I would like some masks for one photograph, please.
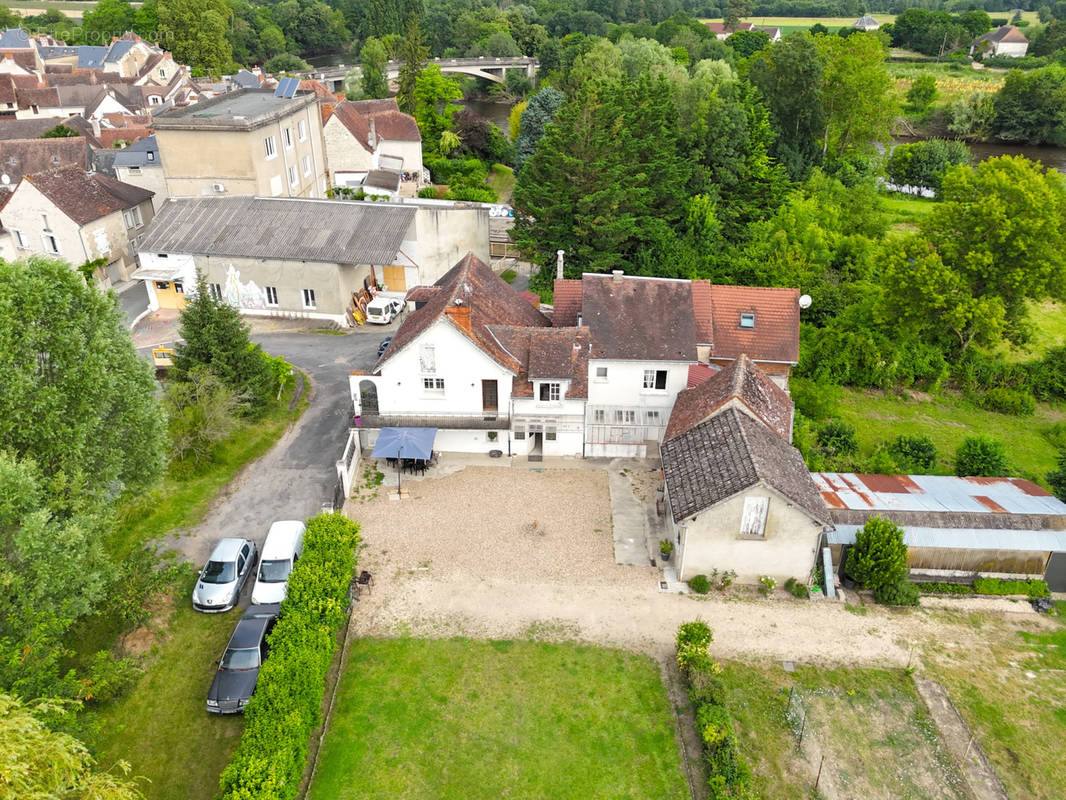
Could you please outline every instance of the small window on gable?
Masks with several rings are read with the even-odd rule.
[[[741,523],[740,536],[746,538],[765,538],[765,530],[768,512],[769,497],[749,497],[745,499]]]
[[[755,312],[742,312],[740,315],[740,328],[747,329],[755,329]]]
[[[601,381],[607,379],[608,375],[608,368],[604,366],[599,366],[601,367],[596,367],[596,371],[595,375],[596,379]]]

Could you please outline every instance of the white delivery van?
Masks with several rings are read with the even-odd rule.
[[[276,521],[271,525],[262,549],[259,570],[252,593],[252,605],[280,603],[285,597],[288,578],[302,552],[305,527],[302,521]]]
[[[367,305],[366,314],[367,322],[379,324],[389,324],[396,316],[400,314],[404,307],[404,301],[394,298],[383,297],[379,295],[371,300]]]

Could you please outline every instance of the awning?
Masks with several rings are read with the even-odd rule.
[[[1044,530],[982,529],[938,528],[911,526],[903,526],[905,543],[908,547],[974,550],[993,550],[1043,552],[1066,552],[1066,531]],[[862,527],[855,525],[837,525],[835,530],[827,533],[827,541],[831,544],[855,544],[856,532]]]
[[[403,458],[429,460],[432,456],[432,450],[438,428],[407,428],[387,427],[381,429],[372,452],[372,458]]]
[[[131,279],[138,279],[148,281],[165,281],[169,282],[183,279],[184,270],[181,266],[173,268],[165,269],[154,269],[140,268],[134,271],[131,275]]]

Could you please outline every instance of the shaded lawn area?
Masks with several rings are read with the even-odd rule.
[[[206,696],[216,667],[215,660],[220,657],[241,613],[238,609],[217,616],[194,612],[189,601],[190,587],[175,598],[173,611],[146,659],[146,671],[130,695],[102,709],[94,715],[100,733],[92,741],[99,763],[106,766],[123,759],[131,764],[131,775],[149,779],[141,788],[148,800],[184,800],[215,797],[221,773],[239,742],[243,724],[242,716],[214,717],[205,711]]]
[[[727,691],[727,705],[734,719],[741,747],[752,769],[760,796],[777,800],[806,800],[811,797],[817,763],[806,765],[796,746],[803,712],[797,704],[791,718],[786,717],[790,691],[794,688],[808,716],[803,735],[825,757],[824,770],[842,796],[872,798],[936,798],[940,800],[964,800],[967,796],[957,772],[939,742],[938,734],[906,672],[897,670],[797,667],[795,673],[787,673],[778,665],[751,665],[725,662],[722,679]]]
[[[897,193],[884,192],[881,196],[885,214],[889,218],[891,230],[899,232],[910,232],[916,230],[922,219],[930,214],[933,210],[937,201],[933,199]]]
[[[348,798],[423,798],[473,800],[480,798],[688,798],[674,731],[674,720],[656,663],[648,657],[596,647],[523,641],[424,640],[402,639],[352,641],[309,800],[344,800]]]
[[[499,203],[510,204],[516,180],[513,168],[498,163],[493,165],[486,178],[485,182],[496,192]]]
[[[1049,300],[1038,303],[1028,303],[1030,322],[1031,340],[1022,346],[1010,346],[1008,342],[997,352],[1008,361],[1013,362],[1027,361],[1041,358],[1048,349],[1061,346],[1066,343],[1066,307],[1061,303]]]
[[[1005,636],[996,634],[995,621],[989,618],[978,622],[983,633],[990,627],[984,651],[976,653],[927,645],[926,661],[932,662],[929,673],[943,684],[985,751],[1010,797],[1032,800],[1056,800],[1063,797],[1064,765],[1066,761],[1066,680],[1066,601],[1056,603],[1060,627],[1053,631],[1033,634],[1010,632]]]
[[[1034,417],[1018,417],[979,409],[960,396],[946,391],[927,399],[881,392],[843,389],[838,416],[856,428],[860,459],[871,455],[878,445],[901,434],[929,436],[936,446],[939,458],[934,474],[953,474],[955,450],[966,436],[981,434],[1005,441],[1013,475],[1046,485],[1045,476],[1055,465],[1057,450],[1043,433],[1063,418],[1063,414],[1047,404],[1038,404]]]

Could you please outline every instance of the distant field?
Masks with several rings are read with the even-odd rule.
[[[976,70],[964,63],[939,63],[933,62],[915,63],[895,62],[889,61],[886,65],[889,75],[895,80],[900,97],[904,97],[907,90],[918,76],[924,74],[932,74],[936,78],[938,91],[937,104],[945,104],[957,99],[966,97],[975,92],[993,92],[999,89],[1004,82],[1006,73],[986,70]]]
[[[745,21],[753,23],[758,26],[775,27],[781,27],[783,33],[791,32],[797,30],[806,30],[818,23],[834,30],[843,27],[850,27],[860,17],[782,17],[749,17]],[[894,20],[894,15],[874,14],[872,16],[881,24]],[[721,20],[702,19],[703,22]]]
[[[95,0],[85,0],[81,2],[66,0],[10,0],[4,4],[15,13],[21,16],[34,16],[48,10],[58,10],[64,13],[67,17],[80,19],[86,11],[92,10],[96,4]]]

